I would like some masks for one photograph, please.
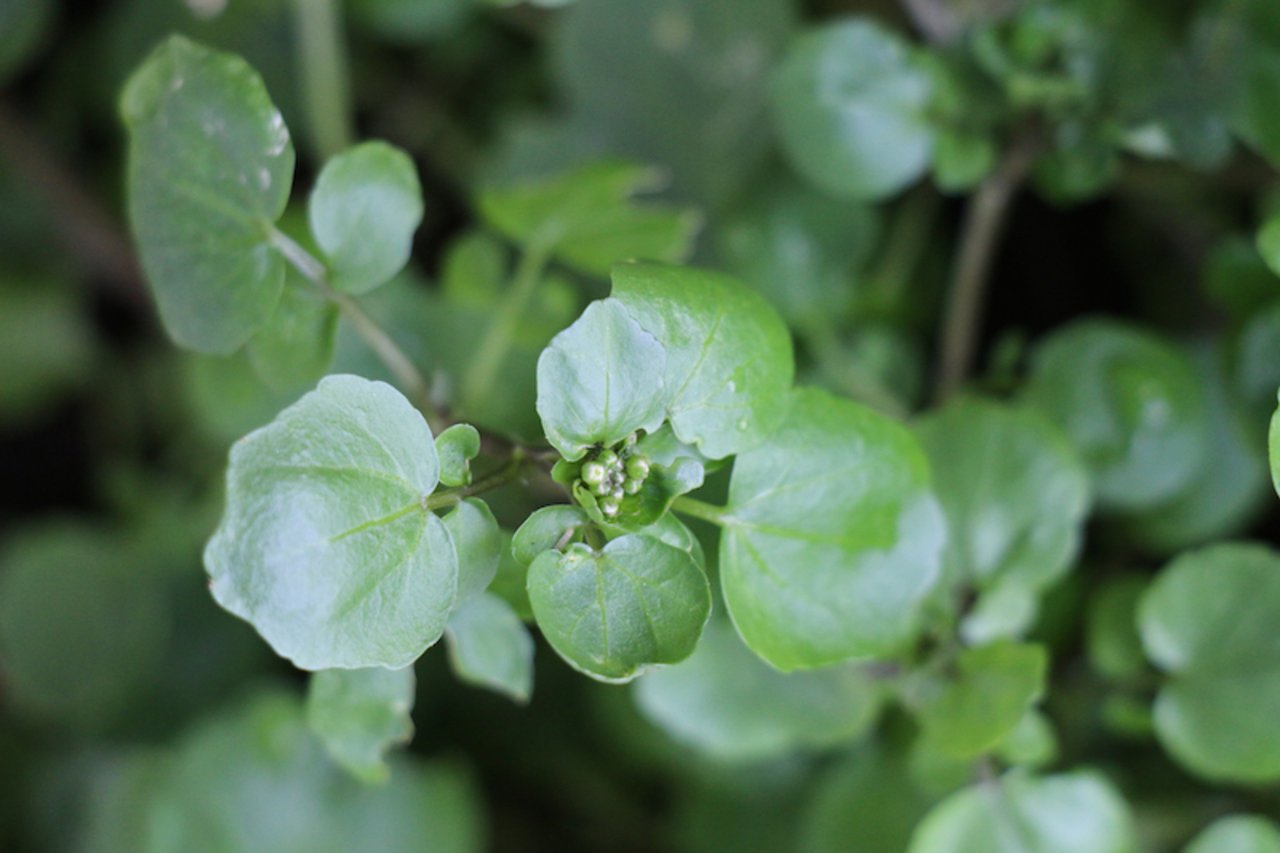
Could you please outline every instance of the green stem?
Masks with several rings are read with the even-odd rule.
[[[461,392],[469,408],[487,397],[511,346],[519,321],[525,313],[548,260],[548,251],[536,245],[526,249],[517,268],[509,294],[487,329],[469,369],[465,375]]]
[[[349,71],[344,39],[340,0],[294,0],[298,42],[297,60],[312,144],[321,163],[353,145],[353,110],[349,80]]]
[[[431,398],[429,383],[423,375],[389,334],[351,297],[334,289],[329,280],[325,266],[302,246],[271,225],[268,231],[270,242],[297,271],[319,288],[325,297],[336,305],[352,327],[396,379],[406,394],[422,412],[434,434],[439,434],[448,424],[448,420],[436,408]]]
[[[519,475],[527,460],[520,448],[515,448],[508,462],[500,469],[466,486],[433,494],[424,499],[423,506],[429,511],[454,506],[463,499],[495,489],[514,481]]]
[[[679,513],[700,519],[719,526],[724,526],[729,520],[724,508],[720,507],[686,496],[678,496],[672,504],[672,509]]]

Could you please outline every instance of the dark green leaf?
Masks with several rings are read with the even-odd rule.
[[[238,57],[213,51],[177,35],[164,42],[131,78],[122,96],[121,110],[129,130],[129,215],[143,263],[167,331],[179,345],[207,352],[230,353],[246,342],[272,315],[284,281],[284,263],[270,243],[270,232],[289,199],[295,154],[286,127],[257,73]]]
[[[350,670],[323,670],[313,673],[310,679],[306,705],[306,722],[336,761],[365,783],[384,782],[390,777],[390,769],[383,758],[389,748],[408,743],[414,733],[410,714],[414,701],[416,682],[412,666],[396,670],[375,667]]]
[[[1148,580],[1140,576],[1124,576],[1107,581],[1094,595],[1088,610],[1085,640],[1090,662],[1096,671],[1107,678],[1117,681],[1134,680],[1146,670],[1146,663],[1137,624],[1138,605],[1148,586]]]
[[[903,427],[865,407],[814,389],[794,391],[785,421],[767,443],[736,457],[720,548],[721,579],[728,610],[750,649],[783,671],[894,653],[916,635],[919,608],[939,575],[946,523],[930,490],[927,462],[915,440]]]
[[[214,596],[222,606],[251,623],[276,651],[303,669],[404,667],[441,636],[458,587],[458,563],[447,527],[423,505],[437,484],[438,466],[431,434],[420,414],[392,387],[351,376],[331,376],[267,425],[233,446],[227,480],[227,508],[221,524],[205,551]]]
[[[616,538],[599,551],[583,544],[571,544],[564,553],[549,551],[538,556],[529,567],[528,592],[538,625],[554,649],[575,668],[601,681],[627,682],[654,665],[676,663],[691,655],[707,620],[711,603],[706,576],[689,553],[645,535],[631,534]]]
[[[308,213],[313,236],[328,260],[330,282],[336,289],[357,294],[366,292],[386,282],[401,270],[409,259],[414,234],[423,217],[422,193],[415,166],[404,152],[385,143],[376,141],[361,144],[331,159],[321,171],[309,200]]]

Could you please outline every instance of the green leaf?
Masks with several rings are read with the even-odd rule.
[[[943,563],[950,581],[985,589],[1013,581],[1030,590],[1042,590],[1061,577],[1078,554],[1090,496],[1087,472],[1064,437],[1038,411],[974,398],[961,398],[918,422],[917,434],[930,460],[935,491],[947,517],[948,537]]]
[[[438,465],[430,431],[420,414],[391,386],[350,376],[331,376],[268,424],[238,442],[231,451],[225,515],[204,555],[214,597],[223,607],[250,622],[275,650],[303,669],[402,667],[411,663],[441,636],[458,588],[458,562],[446,524],[423,507],[438,482]]]
[[[168,334],[181,346],[207,352],[227,354],[244,344],[271,316],[284,283],[284,263],[270,243],[271,229],[288,202],[295,158],[289,134],[259,75],[240,58],[208,49],[179,36],[173,36],[159,46],[129,80],[121,99],[121,111],[129,131],[128,195],[130,219],[142,261]]]
[[[1037,769],[1053,763],[1058,758],[1059,748],[1057,737],[1051,724],[1044,714],[1033,708],[1025,712],[1013,729],[1009,731],[996,747],[995,754],[1001,761],[1009,765]]]
[[[901,38],[868,18],[849,18],[828,24],[796,40],[774,75],[771,91],[772,113],[783,151],[798,172],[820,189],[842,196],[872,200],[891,196],[919,178],[929,166],[933,140],[925,113],[930,94],[930,76],[916,61]]]
[[[1259,231],[1256,240],[1257,248],[1268,268],[1276,275],[1280,275],[1280,216],[1274,216],[1265,222]]]
[[[612,295],[666,350],[664,389],[667,417],[677,437],[713,459],[720,459],[761,442],[781,421],[794,371],[790,339],[784,324],[763,298],[732,278],[707,271],[650,264],[627,264],[614,267]]]
[[[8,535],[0,560],[0,660],[3,666],[7,703],[31,716],[64,725],[92,727],[116,721],[137,693],[144,693],[163,661],[170,625],[168,599],[155,580],[139,573],[138,560],[120,537],[81,523],[61,522]]]
[[[455,487],[468,485],[471,481],[470,461],[479,454],[481,443],[480,433],[474,426],[464,423],[457,423],[446,428],[435,438],[435,447],[440,466],[440,483],[446,486]]]
[[[328,260],[330,284],[338,290],[357,294],[364,293],[388,281],[404,267],[410,257],[413,236],[423,218],[422,193],[415,166],[404,152],[384,142],[374,141],[361,144],[328,160],[321,172],[309,199],[308,214],[313,236]]]
[[[578,460],[594,445],[611,446],[637,430],[654,431],[665,419],[663,386],[666,357],[663,345],[641,326],[618,300],[608,299],[590,304],[577,321],[554,338],[537,362],[537,409],[550,443],[568,460]]]
[[[567,264],[590,274],[605,275],[619,261],[632,260],[681,261],[688,255],[701,220],[695,212],[656,204],[637,206],[629,201],[631,195],[661,186],[660,174],[652,169],[622,162],[603,162],[590,165],[548,181],[541,181],[504,189],[482,191],[478,201],[479,213],[493,228],[531,252],[550,253]]]
[[[853,275],[878,246],[881,230],[875,208],[862,202],[830,198],[791,178],[763,184],[718,222],[716,245],[727,269],[764,295],[790,323],[802,329],[836,327],[852,309],[857,288]]]
[[[1135,849],[1132,820],[1126,803],[1106,779],[1094,771],[1077,771],[1039,778],[1015,770],[989,785],[969,787],[951,796],[931,810],[912,837],[909,853],[1028,853],[1032,851],[1087,851],[1091,853],[1132,853]]]
[[[927,696],[916,711],[926,735],[940,751],[959,758],[972,758],[991,750],[1011,732],[1044,691],[1048,664],[1047,654],[1042,646],[1003,641],[984,646],[966,649],[957,656],[955,674],[941,685],[935,694]]]
[[[145,853],[178,850],[238,851],[269,850],[281,853],[335,853],[359,849],[476,853],[486,847],[478,795],[467,776],[449,765],[411,762],[392,763],[393,784],[369,787],[349,777],[333,764],[306,727],[302,705],[291,696],[268,692],[204,722],[185,735],[155,781],[145,809]]]
[[[94,360],[94,336],[79,300],[72,288],[58,281],[23,280],[5,274],[0,280],[0,424],[20,424],[37,415],[65,393],[85,380]]]
[[[804,853],[850,853],[854,851],[898,851],[906,849],[912,830],[927,811],[933,800],[912,777],[905,760],[879,743],[873,742],[859,748],[833,765],[820,776],[802,820],[800,850]]]
[[[941,511],[930,492],[927,460],[911,435],[902,427],[870,409],[812,388],[793,392],[786,418],[767,443],[736,457],[720,546],[721,581],[728,610],[749,648],[782,671],[892,654],[916,635],[918,609],[938,577],[946,527]]]
[[[1274,822],[1263,817],[1251,815],[1231,815],[1217,820],[1195,837],[1184,849],[1184,853],[1280,853],[1280,831]]]
[[[1098,673],[1109,679],[1122,682],[1136,680],[1146,671],[1146,661],[1137,624],[1137,612],[1139,603],[1148,588],[1148,579],[1142,576],[1128,575],[1107,580],[1095,593],[1087,611],[1085,640],[1089,661]]]
[[[511,605],[497,595],[485,593],[474,597],[459,607],[451,617],[446,632],[450,664],[459,678],[469,683],[501,693],[522,704],[528,702],[532,693],[534,644],[529,632]]]
[[[291,271],[286,275],[285,285],[270,321],[255,334],[248,344],[247,351],[255,372],[271,388],[282,391],[294,391],[312,385],[327,372],[332,362],[338,321],[338,309],[298,273]]]
[[[1169,678],[1156,699],[1155,726],[1161,742],[1177,761],[1198,775],[1214,780],[1253,783],[1280,780],[1280,741],[1275,736],[1275,720],[1280,717],[1280,647],[1276,643],[1276,627],[1280,622],[1280,556],[1261,545],[1226,543],[1182,554],[1159,575],[1144,597],[1139,608],[1139,628],[1147,655]]]
[[[523,622],[533,622],[533,615],[527,592],[527,564],[520,564],[513,554],[513,536],[505,530],[500,530],[504,546],[497,573],[489,588],[488,592],[504,600]]]
[[[717,758],[736,761],[757,760],[786,756],[801,748],[815,749],[849,741],[866,732],[875,722],[882,693],[868,674],[853,665],[785,675],[763,663],[745,647],[726,618],[715,618],[709,622],[693,655],[681,663],[644,675],[632,688],[640,710],[673,738]]]
[[[394,670],[379,667],[347,670],[323,670],[313,673],[310,678],[306,703],[306,718],[308,726],[320,739],[332,757],[357,778],[366,783],[386,782],[391,772],[384,758],[388,749],[408,743],[414,733],[410,715],[415,697],[416,681],[412,666]]]
[[[600,681],[625,682],[654,665],[675,663],[688,657],[694,650],[710,612],[710,590],[704,573],[689,553],[643,534],[619,536],[599,551],[583,544],[571,544],[564,553],[542,552],[529,567],[528,590],[535,618],[547,641],[572,667]]]
[[[518,564],[527,567],[542,553],[569,544],[561,541],[568,530],[582,527],[588,523],[587,515],[577,505],[559,504],[540,508],[531,514],[514,534],[510,551]]]
[[[1143,510],[1173,498],[1191,484],[1205,456],[1208,438],[1208,420],[1203,391],[1189,358],[1154,336],[1108,319],[1081,320],[1057,331],[1036,348],[1026,398],[1066,431],[1092,472],[1099,503],[1109,509],[1127,511]]]
[[[458,577],[455,609],[483,592],[495,577],[500,559],[503,543],[497,522],[488,506],[479,498],[466,498],[442,519],[452,541],[457,558]]]

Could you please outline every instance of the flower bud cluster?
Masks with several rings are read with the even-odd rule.
[[[601,512],[611,518],[617,515],[625,496],[638,494],[650,471],[650,464],[647,458],[631,449],[631,441],[620,452],[607,448],[601,450],[582,465],[580,476],[585,486],[596,496]]]

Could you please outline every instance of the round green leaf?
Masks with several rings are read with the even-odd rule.
[[[421,415],[391,386],[351,376],[331,376],[266,426],[243,438],[231,450],[225,517],[204,553],[213,595],[222,606],[251,623],[275,650],[303,669],[407,666],[441,636],[458,587],[458,562],[446,524],[424,508],[424,500],[437,485],[438,467],[431,433]]]
[[[1078,552],[1090,496],[1087,472],[1064,437],[1036,411],[973,398],[962,398],[920,421],[916,432],[929,458],[936,492],[948,520],[948,538],[943,562],[951,581],[989,588],[1004,582],[1015,582],[1027,589],[1043,589],[1064,573]]]
[[[819,778],[802,820],[800,850],[804,853],[851,853],[855,851],[905,851],[913,829],[931,805],[932,799],[913,778],[903,757],[873,740],[832,765]]]
[[[458,576],[455,608],[481,594],[495,577],[503,548],[503,543],[497,522],[486,503],[477,498],[466,498],[444,517],[443,521],[449,532],[457,556]]]
[[[1089,660],[1094,669],[1106,678],[1117,681],[1136,680],[1146,669],[1146,662],[1137,625],[1137,613],[1138,605],[1148,586],[1148,578],[1141,576],[1127,575],[1107,580],[1092,598],[1087,613],[1085,640]]]
[[[1172,498],[1192,482],[1205,456],[1208,438],[1208,417],[1203,391],[1189,358],[1151,334],[1108,320],[1092,319],[1077,322],[1057,331],[1035,351],[1026,398],[1065,430],[1093,473],[1098,501],[1108,508],[1129,511],[1145,509]]]
[[[559,504],[540,508],[531,514],[514,534],[511,546],[511,553],[518,564],[528,566],[541,554],[566,543],[560,541],[567,531],[574,528],[579,528],[588,523],[587,515],[577,505]]]
[[[174,35],[158,47],[130,79],[121,99],[121,110],[129,132],[128,194],[130,219],[145,272],[153,290],[165,328],[178,344],[195,350],[227,354],[244,344],[272,315],[284,282],[284,263],[270,243],[270,227],[281,216],[289,197],[295,158],[289,134],[259,75],[239,57],[211,50]]]
[[[485,593],[472,598],[457,609],[451,617],[446,632],[450,663],[454,672],[464,681],[501,693],[520,703],[528,702],[533,688],[533,666],[534,644],[529,632],[510,604],[496,595]]]
[[[903,427],[870,409],[816,389],[794,391],[785,420],[768,442],[736,457],[720,546],[721,581],[728,610],[748,647],[782,671],[891,654],[915,636],[919,608],[939,574],[946,523],[930,491],[927,461],[914,439]]]
[[[1135,850],[1132,820],[1126,803],[1106,779],[1094,771],[1078,771],[1040,778],[1014,771],[988,786],[973,786],[952,795],[930,811],[913,835],[908,853],[1028,853],[1032,851],[1088,851],[1092,853],[1131,853]]]
[[[361,144],[329,160],[321,171],[309,200],[308,211],[311,229],[318,245],[328,259],[330,282],[336,289],[357,294],[366,292],[386,282],[404,267],[411,253],[413,236],[423,218],[422,192],[416,169],[408,154],[383,142],[374,141]]]
[[[573,544],[563,553],[548,550],[537,557],[529,567],[528,590],[536,622],[551,645],[571,666],[600,681],[627,682],[654,665],[679,662],[692,653],[710,613],[711,599],[706,576],[690,553],[646,535],[630,534],[616,538],[599,551],[582,544]]]
[[[1260,782],[1280,780],[1280,740],[1276,736],[1276,720],[1280,718],[1280,644],[1276,644],[1280,613],[1280,556],[1261,545],[1228,543],[1188,552],[1172,562],[1153,583],[1139,606],[1139,628],[1148,657],[1169,676],[1156,700],[1155,727],[1162,744],[1183,765],[1199,775],[1221,781]]]
[[[257,375],[271,388],[282,391],[295,391],[312,385],[328,371],[333,358],[338,319],[338,308],[297,273],[291,271],[286,276],[286,283],[270,321],[254,335],[247,348],[248,356]]]
[[[954,757],[971,758],[990,750],[1012,731],[1044,690],[1048,661],[1045,649],[1041,646],[1004,641],[965,650],[956,658],[955,674],[924,700],[916,710],[925,734],[935,748]]]
[[[555,337],[537,360],[537,409],[550,443],[568,460],[580,459],[592,445],[614,445],[636,430],[654,431],[665,419],[663,385],[666,357],[663,345],[635,319],[619,301],[608,299],[590,304],[576,322]]]
[[[1184,849],[1184,853],[1280,853],[1280,832],[1275,823],[1263,817],[1248,815],[1232,815],[1217,820],[1194,838]]]
[[[717,460],[759,443],[781,421],[794,371],[790,338],[782,321],[761,296],[729,277],[707,271],[651,264],[624,264],[613,268],[613,295],[641,325],[661,343],[666,352],[664,386],[667,417],[678,439],[697,446],[705,456]]]
[[[416,682],[412,666],[394,670],[375,667],[363,669],[318,671],[310,677],[306,705],[306,722],[336,761],[366,783],[383,782],[390,777],[390,769],[383,758],[389,748],[407,743],[414,733],[410,713],[414,703]]]
[[[784,152],[794,167],[815,186],[838,195],[873,200],[892,195],[920,177],[929,166],[933,140],[925,114],[930,88],[929,74],[912,58],[903,40],[870,19],[847,19],[827,25],[796,40],[775,74],[771,90],[772,113]]]
[[[715,757],[736,760],[756,760],[784,756],[800,748],[820,748],[847,741],[865,732],[875,721],[881,694],[874,681],[862,670],[848,665],[819,671],[783,674],[764,664],[746,648],[727,619],[712,619],[692,656],[680,663],[645,675],[634,684],[634,696],[642,712],[674,738]]]

